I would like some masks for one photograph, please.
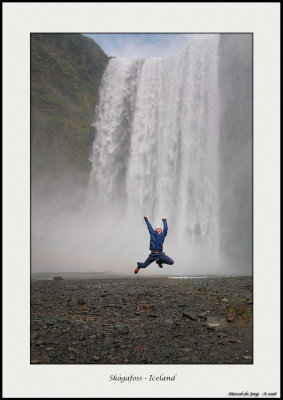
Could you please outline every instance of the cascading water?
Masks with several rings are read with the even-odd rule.
[[[214,255],[217,259],[219,246],[219,185],[218,181],[219,163],[218,82],[218,59],[219,36],[190,42],[176,57],[140,59],[132,61],[114,58],[110,60],[103,77],[99,104],[96,111],[96,133],[90,160],[93,164],[89,188],[90,194],[96,201],[94,207],[98,208],[100,202],[106,210],[114,208],[121,217],[125,226],[131,227],[133,235],[138,220],[141,225],[143,215],[147,215],[153,224],[160,221],[163,214],[168,216],[169,230],[175,251],[192,254],[207,254],[210,258]],[[143,238],[140,238],[140,245],[144,250]]]

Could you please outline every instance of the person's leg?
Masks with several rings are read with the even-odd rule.
[[[155,257],[154,257],[150,254],[147,259],[146,259],[144,263],[140,262],[137,263],[139,269],[140,268],[145,268],[152,263],[155,259]]]
[[[162,254],[160,254],[158,263],[162,265],[163,263],[171,265],[175,264],[174,263],[174,261],[168,256],[164,253]]]

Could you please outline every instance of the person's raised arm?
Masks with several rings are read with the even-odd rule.
[[[147,225],[148,229],[151,235],[154,231],[147,217],[145,216],[144,215],[144,219]]]
[[[167,221],[167,217],[165,216],[163,217],[162,217],[164,228],[163,233],[165,237],[167,234],[168,228]]]

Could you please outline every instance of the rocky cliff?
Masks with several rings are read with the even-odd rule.
[[[100,81],[109,58],[93,40],[80,34],[70,34],[36,33],[31,35],[31,160],[32,182],[40,181],[43,177],[49,177],[51,181],[56,178],[71,176],[82,183],[86,180],[90,169],[89,154],[94,135],[94,128],[90,127],[94,116],[95,107],[98,101]]]

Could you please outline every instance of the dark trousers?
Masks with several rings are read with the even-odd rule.
[[[153,262],[159,260],[157,261],[161,264],[165,263],[164,264],[174,265],[174,261],[163,252],[157,253],[155,253],[151,252],[147,259],[146,259],[144,263],[140,262],[137,263],[138,267],[141,268],[145,268]]]

